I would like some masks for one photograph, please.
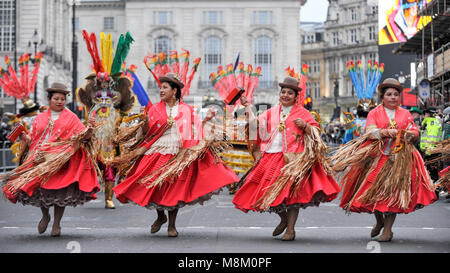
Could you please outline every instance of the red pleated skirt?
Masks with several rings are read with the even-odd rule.
[[[355,189],[355,181],[346,183],[348,184],[343,188],[340,207],[346,208],[351,201],[349,210],[352,212],[363,213],[372,213],[376,211],[383,213],[409,213],[432,203],[437,200],[435,192],[427,188],[424,183],[421,175],[417,180],[416,172],[416,168],[410,167],[412,168],[411,181],[411,200],[407,209],[397,206],[389,205],[391,200],[377,202],[374,204],[367,204],[361,203],[359,199],[373,184],[379,172],[388,159],[388,155],[382,155],[377,166],[369,175],[366,181],[364,181],[357,193],[353,193],[358,189]],[[422,159],[418,151],[414,151],[414,156],[417,160],[419,170],[426,173],[426,169]]]
[[[32,205],[40,207],[47,207],[55,205],[62,206],[72,206],[81,205],[86,202],[97,198],[96,192],[100,190],[97,174],[93,165],[88,159],[85,150],[78,150],[62,168],[52,176],[45,183],[41,184],[39,178],[35,179],[21,188],[16,196],[4,187],[3,192],[7,199],[14,203],[18,201],[26,205]]]
[[[280,212],[290,206],[304,208],[311,206],[318,206],[322,202],[329,202],[336,198],[340,190],[338,185],[332,176],[326,174],[320,165],[317,165],[313,168],[310,176],[300,183],[304,184],[296,192],[291,194],[291,185],[284,188],[270,206],[269,212]],[[235,207],[247,213],[250,210],[263,212],[259,209],[253,206],[266,191],[277,179],[281,172],[285,164],[283,153],[265,153],[253,170],[249,174],[241,188],[237,192],[234,197],[232,202],[234,203]]]
[[[205,201],[210,199],[213,194],[219,193],[222,188],[239,180],[235,173],[221,162],[214,163],[214,158],[211,152],[207,151],[203,157],[193,162],[190,166],[186,168],[176,180],[172,182],[166,182],[160,186],[147,188],[146,185],[137,182],[142,178],[163,167],[174,155],[169,154],[165,155],[158,153],[143,156],[130,171],[124,181],[119,184],[113,189],[118,200],[124,204],[130,201],[147,208],[165,209],[168,210],[180,208],[187,204],[192,205],[198,203],[202,204]]]

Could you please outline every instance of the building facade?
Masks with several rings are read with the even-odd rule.
[[[18,59],[22,54],[29,53],[34,56],[35,52],[42,51],[44,54],[40,68],[37,81],[35,94],[30,94],[30,98],[36,101],[41,105],[48,105],[45,89],[55,81],[64,82],[70,89],[72,84],[71,67],[71,62],[72,58],[71,53],[71,27],[72,7],[70,1],[54,0],[0,0],[0,11],[2,20],[0,20],[0,66],[5,66],[3,59],[6,54],[11,58],[11,64],[18,66]],[[6,96],[2,89],[1,94],[1,107],[4,112],[13,112],[21,108],[22,104],[20,100],[15,101],[14,98]],[[72,98],[68,98],[69,103]]]
[[[80,1],[77,9],[79,60],[78,65],[79,85],[83,84],[85,76],[90,72],[89,66],[92,62],[81,36],[81,31],[85,29],[98,35],[102,32],[111,33],[115,42],[122,33],[129,31],[135,40],[127,58],[127,64],[134,64],[138,66],[137,75],[147,91],[152,101],[159,101],[159,94],[151,74],[146,69],[143,63],[143,57],[150,53],[157,53],[161,51],[176,50],[180,52],[182,48],[189,50],[192,58],[201,57],[201,62],[192,84],[191,93],[185,100],[189,102],[195,98],[208,96],[219,98],[209,82],[209,73],[217,71],[217,66],[234,63],[239,53],[241,61],[254,67],[262,66],[259,88],[255,92],[255,103],[265,103],[276,104],[278,100],[278,82],[282,81],[285,75],[284,68],[288,66],[295,67],[300,70],[301,49],[300,32],[298,26],[301,5],[307,1],[294,0],[272,1],[233,0],[227,1],[192,1],[115,0],[111,1]]]
[[[313,108],[319,110],[322,117],[326,122],[333,118],[334,110],[339,106],[341,110],[351,110],[356,107],[357,97],[347,70],[346,63],[350,60],[360,60],[366,70],[368,59],[374,62],[379,60],[378,49],[378,35],[377,31],[378,19],[378,1],[364,0],[329,0],[329,4],[327,18],[322,27],[316,25],[314,29],[304,27],[301,21],[301,26],[304,36],[311,35],[314,31],[317,37],[323,36],[323,40],[311,42],[306,39],[302,47],[302,62],[311,58],[308,56],[314,56],[313,59],[323,56],[323,60],[317,61],[321,64],[320,80],[315,79],[313,72],[310,71],[310,84],[316,82],[320,82],[320,93],[321,97],[313,100]]]

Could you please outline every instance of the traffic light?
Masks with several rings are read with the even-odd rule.
[[[312,98],[309,96],[305,98],[304,101],[304,108],[308,110],[308,111],[312,110]]]

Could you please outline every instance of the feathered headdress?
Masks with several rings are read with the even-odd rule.
[[[113,58],[112,38],[111,34],[106,35],[103,31],[100,36],[101,39],[100,44],[100,53],[97,46],[97,38],[94,32],[90,34],[84,29],[82,32],[83,37],[93,61],[91,68],[96,75],[100,73],[105,73],[110,76],[116,81],[123,73],[123,65],[130,49],[130,45],[134,40],[128,31],[125,35],[121,34],[117,44],[115,53]]]
[[[381,79],[381,77],[384,71],[384,63],[379,64],[375,61],[375,65],[372,65],[372,61],[370,59],[368,62],[367,76],[364,79],[364,73],[361,62],[359,59],[356,66],[352,59],[347,64],[347,69],[355,89],[357,95],[359,100],[358,104],[364,101],[371,101],[375,93],[377,87]]]
[[[298,95],[297,102],[298,104],[302,105],[306,92],[306,86],[307,78],[308,78],[307,74],[309,67],[307,64],[303,64],[302,67],[300,74],[299,73],[295,71],[295,69],[288,66],[285,70],[286,76],[288,76],[296,78],[299,83],[299,85],[298,85],[301,89],[301,90]]]
[[[29,95],[35,88],[36,83],[40,65],[43,54],[40,52],[36,54],[32,62],[34,66],[31,72],[31,76],[29,70],[30,54],[25,54],[20,57],[19,62],[19,66],[20,78],[17,74],[9,59],[8,55],[5,56],[6,69],[0,68],[0,86],[5,92],[8,96],[12,96],[25,102],[29,100]]]
[[[201,58],[197,58],[193,61],[193,65],[188,76],[189,69],[190,59],[189,61],[190,53],[188,50],[182,49],[182,52],[179,56],[177,51],[173,50],[169,51],[170,52],[168,60],[166,55],[163,51],[156,55],[151,53],[144,57],[144,63],[149,71],[150,71],[159,87],[161,86],[159,79],[160,77],[165,75],[168,73],[174,73],[180,77],[180,81],[184,84],[182,91],[182,97],[189,94],[191,83],[195,74],[197,71]],[[181,66],[180,63],[180,58],[181,60]]]
[[[248,100],[252,101],[254,92],[257,87],[259,83],[259,78],[261,75],[261,67],[257,67],[254,71],[252,65],[248,64],[246,69],[244,69],[245,66],[243,62],[239,62],[235,70],[232,63],[227,65],[224,70],[222,65],[218,66],[217,70],[217,74],[214,72],[211,73],[209,77],[213,88],[217,91],[219,96],[224,100],[227,105],[232,101],[232,97],[237,94],[240,90],[244,90],[242,96],[245,96]],[[234,103],[238,104],[241,102],[238,100]],[[237,72],[237,75],[234,73]]]
[[[114,107],[125,113],[129,111],[133,108],[137,98],[132,94],[131,87],[133,83],[133,78],[125,75],[126,71],[125,66],[125,60],[130,50],[130,46],[134,41],[129,32],[120,35],[117,45],[115,53],[113,52],[112,41],[112,34],[100,33],[100,52],[97,43],[97,38],[95,33],[88,34],[87,30],[83,30],[82,34],[92,61],[91,66],[93,73],[85,77],[88,81],[84,88],[77,88],[76,96],[80,103],[84,105],[87,109],[91,109],[94,104],[95,97],[109,98],[113,100]],[[100,92],[97,95],[97,91],[106,91]],[[118,92],[122,96],[117,96]]]

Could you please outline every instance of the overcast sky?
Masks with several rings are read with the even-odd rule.
[[[327,13],[327,9],[329,4],[328,0],[307,0],[306,4],[300,8],[300,21],[317,22],[324,22],[326,19]]]

